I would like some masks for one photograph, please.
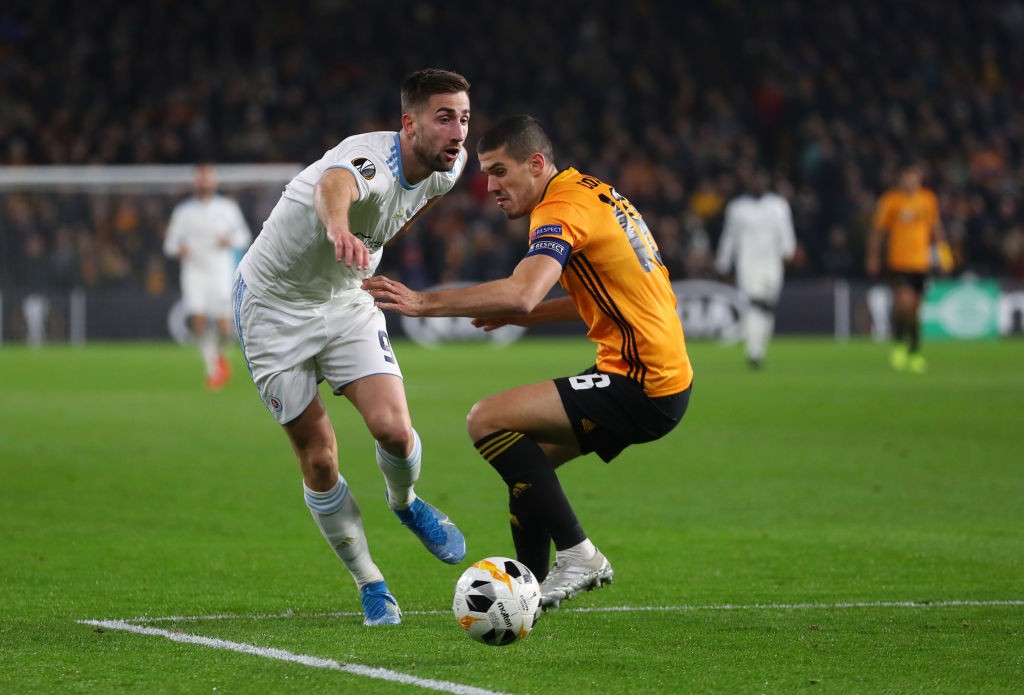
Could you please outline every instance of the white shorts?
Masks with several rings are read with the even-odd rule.
[[[249,371],[261,397],[273,416],[283,425],[299,416],[314,399],[319,381],[326,380],[336,395],[347,385],[361,378],[377,374],[389,374],[402,378],[402,373],[390,344],[383,312],[375,307],[367,294],[367,302],[334,301],[318,306],[300,307],[269,303],[250,292],[239,272],[236,276],[233,292],[235,325]]]
[[[765,302],[771,305],[775,305],[780,297],[783,283],[783,273],[772,268],[755,271],[748,271],[737,275],[737,283],[739,288],[748,298]]]
[[[224,275],[211,276],[207,273],[183,273],[181,280],[182,297],[184,305],[189,315],[196,315],[220,318],[227,318],[231,315],[230,278]]]

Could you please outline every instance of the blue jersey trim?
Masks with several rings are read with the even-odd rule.
[[[393,173],[397,174],[401,187],[407,190],[415,190],[421,186],[427,179],[415,185],[410,184],[405,177],[402,162],[401,150],[399,132],[394,133],[394,145],[391,151],[391,155],[388,159],[387,162]]]

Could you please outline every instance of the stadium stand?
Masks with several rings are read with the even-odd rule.
[[[771,168],[778,188],[792,202],[801,252],[790,275],[856,277],[862,273],[864,241],[874,203],[900,161],[910,155],[925,160],[960,267],[987,276],[1024,278],[1024,150],[1024,14],[1021,0],[913,0],[889,3],[814,0],[761,3],[727,0],[690,3],[589,1],[503,3],[400,1],[373,4],[323,0],[292,4],[235,0],[185,5],[164,0],[64,2],[15,0],[0,7],[0,166],[186,164],[202,159],[233,164],[310,162],[348,133],[393,128],[394,86],[407,72],[427,64],[460,70],[471,80],[474,118],[469,147],[491,117],[529,111],[550,126],[562,163],[614,180],[649,219],[675,278],[708,276],[723,205],[734,192],[736,162],[758,158]],[[174,289],[175,278],[158,249],[174,196],[41,195],[0,190],[0,291],[48,282],[58,287],[132,287],[157,295]],[[385,261],[384,271],[398,273],[413,286],[503,276],[522,254],[523,228],[496,213],[477,174],[472,174]],[[261,224],[259,205],[244,200],[254,230]]]

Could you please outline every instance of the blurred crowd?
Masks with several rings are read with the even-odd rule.
[[[877,198],[906,158],[923,160],[961,271],[1024,279],[1024,41],[1024,0],[908,0],[886,3],[827,0],[660,2],[656,0],[488,3],[399,0],[368,4],[342,0],[278,3],[231,0],[214,2],[10,0],[0,7],[0,165],[312,162],[349,133],[399,128],[398,86],[406,73],[426,65],[458,70],[470,79],[473,114],[469,150],[491,119],[513,112],[530,112],[547,125],[556,143],[558,162],[610,181],[645,214],[674,278],[710,276],[724,205],[738,190],[735,172],[741,162],[758,162],[771,169],[776,190],[791,202],[800,247],[789,274],[816,277],[862,276],[864,243]],[[174,197],[0,192],[0,286],[135,286],[157,295],[177,280],[158,250]],[[414,286],[504,276],[526,248],[523,221],[508,222],[489,199],[473,158],[462,183],[388,254],[383,268]],[[277,192],[239,191],[250,225],[257,231]]]

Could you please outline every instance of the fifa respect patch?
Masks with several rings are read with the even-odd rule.
[[[545,236],[561,236],[563,231],[562,226],[557,224],[552,224],[548,225],[542,225],[531,232],[530,237],[531,242],[535,241],[538,237]]]
[[[374,176],[376,172],[375,165],[369,160],[365,158],[356,158],[351,161],[352,166],[355,168],[364,179],[371,180]]]
[[[543,237],[532,242],[526,254],[527,257],[534,255],[546,255],[553,258],[559,262],[564,268],[568,260],[572,250],[572,246],[567,241],[560,239],[548,237]]]

